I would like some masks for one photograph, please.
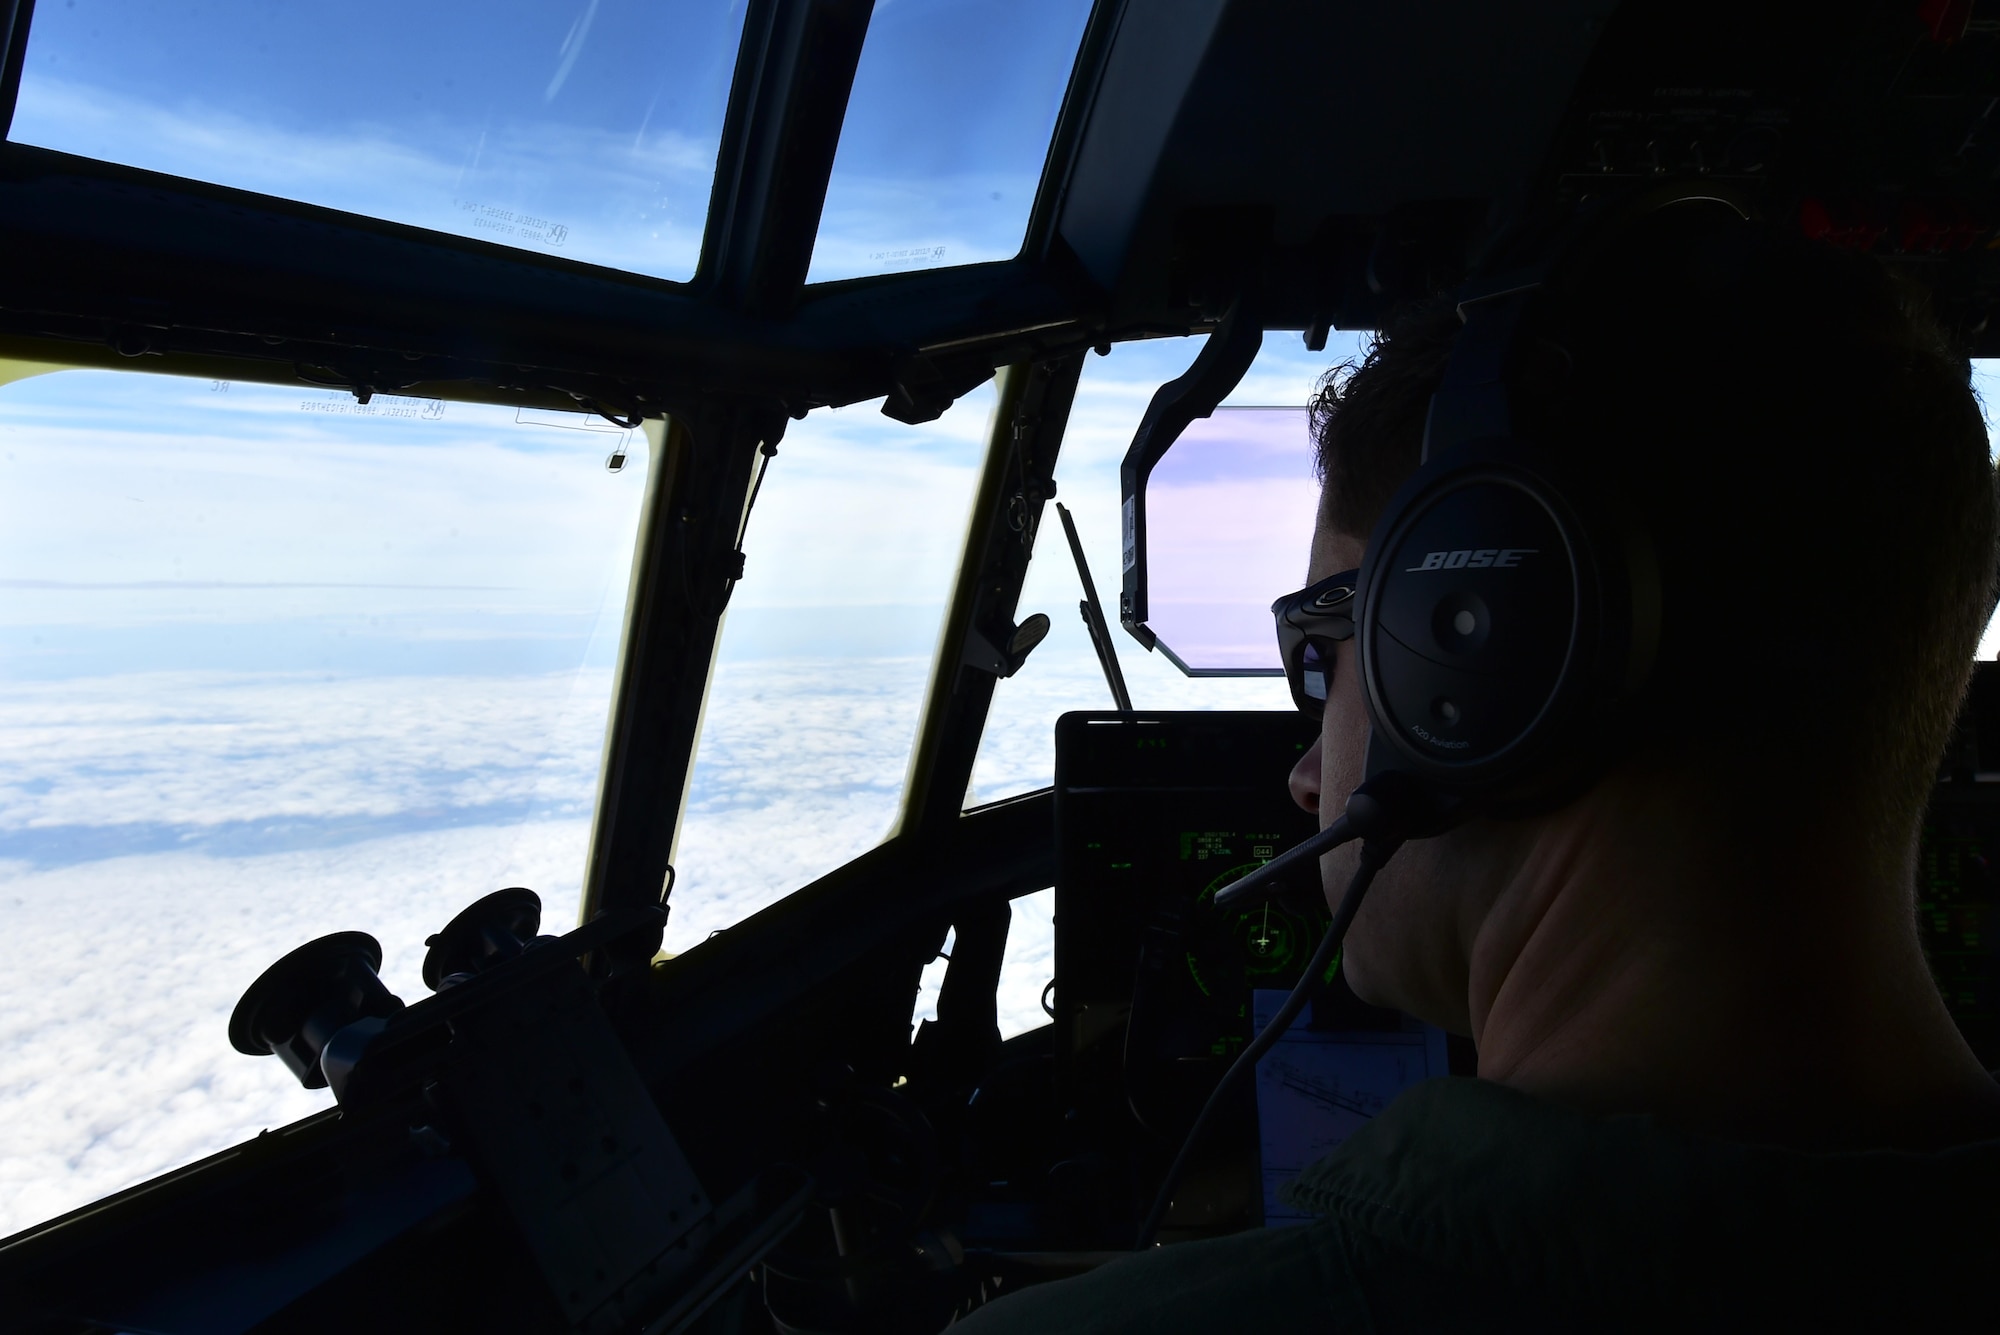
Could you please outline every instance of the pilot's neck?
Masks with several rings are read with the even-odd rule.
[[[1548,823],[1476,933],[1471,954],[1470,1012],[1482,1076],[1569,1104],[1601,1112],[1649,1112],[1689,1129],[1734,1139],[1818,1149],[1889,1147],[1924,1149],[2000,1136],[2000,1086],[1982,1070],[1943,1006],[1920,949],[1908,890],[1910,869],[1869,869],[1867,857],[1814,814],[1752,823],[1726,807],[1712,783],[1632,768],[1617,772]]]

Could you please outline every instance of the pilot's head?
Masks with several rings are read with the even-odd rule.
[[[1360,996],[1477,1036],[1499,988],[1528,985],[1509,973],[1555,887],[1588,879],[1605,932],[1688,931],[1687,919],[1731,920],[1753,934],[1791,914],[1876,915],[1914,945],[1908,901],[1917,828],[1991,602],[1996,526],[1993,468],[1967,362],[1879,264],[1759,225],[1660,215],[1623,233],[1521,352],[1516,419],[1563,463],[1616,490],[1661,554],[1663,640],[1651,682],[1611,753],[1549,810],[1473,823],[1403,848],[1378,881],[1347,939],[1344,968]],[[1418,460],[1426,412],[1460,324],[1450,305],[1410,309],[1378,337],[1361,362],[1330,374],[1312,412],[1324,487],[1309,580],[1359,566],[1371,528]],[[1294,797],[1330,820],[1360,778],[1368,726],[1350,640],[1339,646],[1319,748],[1293,772]],[[1329,857],[1324,876],[1336,897],[1357,855],[1352,845]],[[1621,879],[1642,902],[1619,902]]]

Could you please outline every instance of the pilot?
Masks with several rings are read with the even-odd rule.
[[[1561,458],[1615,486],[1660,553],[1663,638],[1650,684],[1589,768],[1542,809],[1485,817],[1401,848],[1378,878],[1346,941],[1343,966],[1356,993],[1472,1038],[1479,1073],[1416,1085],[1286,1189],[1319,1222],[1158,1248],[990,1303],[963,1324],[968,1334],[1777,1328],[1990,1329],[2000,1244],[2000,1089],[1955,1029],[1919,947],[1913,904],[1919,826],[1992,600],[2000,509],[1968,361],[1882,266],[1777,228],[1677,206],[1622,230],[1521,346],[1516,411]],[[1324,384],[1311,414],[1324,489],[1309,578],[1359,568],[1370,529],[1418,460],[1426,412],[1461,324],[1444,304],[1407,310]],[[1291,774],[1295,800],[1330,822],[1360,778],[1369,727],[1349,641],[1338,646],[1319,745]],[[1357,864],[1353,844],[1325,858],[1322,879],[1336,898]]]

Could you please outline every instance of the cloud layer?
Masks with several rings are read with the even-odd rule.
[[[205,853],[161,853],[0,874],[0,913],[12,943],[0,1021],[0,1234],[18,1229],[332,1104],[325,1091],[306,1092],[274,1060],[243,1057],[226,1043],[226,1018],[243,990],[265,966],[299,943],[335,930],[367,930],[384,944],[386,982],[406,1000],[425,996],[419,974],[424,940],[469,901],[505,883],[540,887],[548,921],[558,930],[575,915],[574,881],[583,853],[583,822],[560,821],[410,834],[295,852],[216,857]]]
[[[234,1054],[223,1035],[229,1009],[256,972],[298,943],[333,930],[367,930],[384,942],[390,986],[414,998],[422,939],[477,895],[514,883],[542,893],[552,931],[574,920],[609,693],[611,659],[639,478],[602,473],[602,440],[452,403],[435,419],[301,411],[343,399],[148,377],[69,373],[8,387],[0,401],[2,550],[17,578],[0,596],[0,912],[16,961],[0,986],[0,1230],[22,1227],[324,1106],[273,1063]],[[749,525],[749,565],[726,624],[680,840],[669,948],[687,949],[875,845],[893,825],[992,406],[988,388],[921,430],[892,424],[869,406],[811,417],[790,432]],[[1001,684],[969,798],[985,801],[1049,782],[1055,715],[1107,699],[1074,609],[1076,580],[1061,544],[1045,544],[1022,609],[1050,611],[1056,628],[1019,676]],[[1117,545],[1115,460],[1148,391],[1193,354],[1179,343],[1094,363],[1066,448],[1062,480],[1106,581]],[[1039,1025],[1053,942],[1047,893],[1017,904],[999,1004],[1008,1033]],[[1190,683],[1118,635],[1140,705],[1281,703],[1268,681]],[[568,667],[522,672],[521,635],[537,638]],[[253,670],[228,665],[287,655],[308,660]]]

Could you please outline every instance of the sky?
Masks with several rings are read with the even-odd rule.
[[[229,1009],[264,965],[314,935],[364,929],[381,939],[391,990],[418,998],[422,941],[468,901],[505,884],[537,889],[550,931],[574,922],[647,459],[645,442],[595,419],[382,396],[365,409],[342,393],[76,370],[0,385],[0,917],[11,964],[0,980],[0,1235],[328,1106],[270,1061],[236,1055],[223,1037]],[[394,42],[329,40],[317,10],[238,0],[41,0],[14,138],[672,278],[693,271],[742,5],[596,0],[425,7],[351,4],[346,31],[399,33]],[[994,401],[990,385],[920,428],[891,422],[872,403],[815,413],[789,430],[747,527],[747,565],[724,624],[680,840],[668,949],[680,952],[873,846],[892,828]],[[1078,0],[882,0],[860,73],[812,269],[816,279],[1013,254],[1086,7]],[[1051,616],[1052,633],[997,691],[966,802],[991,801],[1050,783],[1055,718],[1110,701],[1076,609],[1079,581],[1058,531],[1044,530],[1019,609]],[[1196,339],[1125,345],[1088,360],[1056,475],[1102,593],[1117,597],[1120,460],[1150,393],[1193,360]],[[1115,631],[1124,671],[1140,708],[1288,708],[1281,680],[1191,680]],[[999,1002],[1006,1033],[1039,1025],[1053,937],[1047,892],[1017,902]],[[1317,355],[1274,332],[1231,405],[1301,405],[1325,367],[1355,352],[1352,335]],[[1304,581],[1305,551],[1275,540],[1246,557],[1259,605]],[[1190,542],[1227,499],[1209,491],[1181,510]],[[916,1019],[932,1004],[942,964],[933,962]]]
[[[743,18],[742,0],[460,0],[411,6],[383,0],[343,0],[333,39],[326,7],[243,0],[46,0],[36,8],[11,139],[680,281],[694,272]],[[810,273],[811,281],[1005,258],[1019,251],[1041,166],[1089,8],[1088,0],[884,0],[876,5],[852,92]]]

